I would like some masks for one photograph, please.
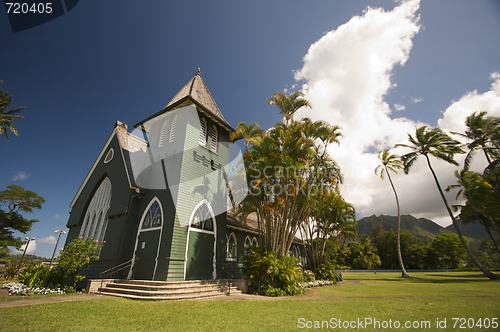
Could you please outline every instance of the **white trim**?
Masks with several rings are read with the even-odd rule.
[[[93,165],[83,182],[79,189],[77,193],[70,204],[69,208],[73,208],[73,207],[77,200],[87,183],[98,164],[108,147],[111,142],[112,139],[116,134],[117,129],[115,128],[105,144],[99,155]]]
[[[248,234],[245,238],[244,243],[244,248],[246,248],[248,246],[252,246],[252,240]],[[249,240],[249,244],[247,246],[247,239]]]
[[[227,236],[226,247],[226,261],[236,261],[237,259],[237,239],[233,231]],[[229,257],[229,241],[232,236],[234,239],[235,248],[234,249],[234,259],[233,257]]]
[[[154,279],[156,272],[161,242],[162,237],[162,233],[164,221],[164,215],[161,202],[156,196],[149,202],[142,215],[139,225],[136,237],[135,245],[133,253],[133,257],[132,259],[133,263],[130,267],[129,273],[128,274],[127,279],[131,279],[133,269],[135,265],[135,261],[138,242],[140,233],[160,229],[160,233],[158,241],[157,254],[155,260],[155,266],[153,271],[152,280]],[[142,225],[144,221],[146,215],[152,205],[155,201],[158,202],[161,214],[161,227],[149,228],[142,231]]]
[[[211,206],[205,198],[204,200],[200,201],[193,210],[190,217],[189,221],[188,228],[186,243],[185,255],[184,264],[184,271],[183,280],[186,280],[186,274],[188,254],[189,239],[190,237],[190,231],[201,232],[201,233],[212,234],[214,235],[214,239],[213,262],[213,270],[212,275],[215,280],[217,276],[216,269],[216,255],[217,233],[217,224],[213,210]],[[197,211],[203,204],[206,204],[209,210],[213,223],[213,227],[214,231],[212,232],[205,230],[201,230],[197,228],[191,226],[193,219],[194,215]]]
[[[103,162],[105,163],[103,164],[106,164],[112,161],[112,160],[114,156],[114,149],[112,148],[110,148],[107,153]],[[109,156],[109,160],[108,158]]]
[[[190,227],[190,231],[192,231],[202,233],[208,234],[212,234],[216,233],[214,231],[204,230],[198,228],[192,227]]]

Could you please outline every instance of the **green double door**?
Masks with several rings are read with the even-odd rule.
[[[156,230],[140,232],[137,241],[137,245],[135,254],[136,260],[134,267],[133,278],[141,280],[153,280],[156,267],[160,234],[160,229]]]
[[[187,254],[186,271],[185,280],[202,280],[213,279],[215,275],[214,250],[215,246],[215,237],[213,233],[195,231],[190,229],[189,234],[189,241]]]

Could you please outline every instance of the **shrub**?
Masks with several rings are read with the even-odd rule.
[[[66,273],[61,269],[56,267],[50,268],[49,266],[36,265],[30,266],[22,270],[18,277],[18,280],[29,288],[46,288],[46,287],[54,289],[59,288],[63,288],[64,284],[68,277]]]
[[[300,287],[299,283],[303,281],[302,268],[298,265],[298,261],[295,257],[286,256],[280,259],[277,254],[272,252],[265,252],[261,247],[254,247],[247,251],[244,261],[244,272],[249,281],[249,289],[251,293],[269,296],[282,296],[293,295],[303,293],[304,289]]]
[[[65,247],[61,252],[58,266],[69,276],[72,288],[76,289],[78,283],[85,278],[85,276],[78,274],[78,270],[83,267],[87,267],[90,262],[99,260],[98,256],[103,244],[95,240],[91,237],[87,237],[86,240],[80,237],[75,239],[65,246]]]
[[[327,264],[320,264],[319,268],[313,269],[313,271],[316,277],[316,280],[326,280],[331,281],[335,283],[339,281],[340,277],[334,270],[338,269],[340,267],[337,265],[335,265],[330,262],[325,263]]]

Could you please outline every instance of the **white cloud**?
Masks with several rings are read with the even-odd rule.
[[[412,97],[411,100],[412,102],[417,103],[422,102],[423,100],[423,98],[421,97]]]
[[[39,243],[54,244],[56,244],[57,240],[56,240],[55,236],[50,236],[37,240]]]
[[[406,110],[406,106],[404,105],[398,104],[394,104],[394,107],[396,111],[401,111]]]
[[[58,214],[54,214],[56,215],[54,216],[57,220],[58,219],[62,217]]]
[[[36,249],[36,240],[31,240],[29,243],[28,247],[26,251],[26,254],[31,254],[35,253]],[[21,250],[16,250],[20,253],[23,253],[25,248],[26,248],[26,244],[23,244],[20,249]]]
[[[19,171],[14,175],[12,179],[13,181],[24,180],[28,178],[28,177],[32,175],[23,171]]]
[[[392,147],[398,143],[408,143],[408,133],[415,134],[415,128],[426,124],[401,117],[390,119],[391,108],[383,99],[394,85],[391,81],[393,66],[406,64],[412,46],[412,38],[420,29],[418,16],[419,0],[410,0],[387,12],[382,9],[368,8],[362,16],[357,16],[335,30],[329,32],[311,46],[304,58],[304,66],[294,74],[297,80],[304,80],[301,89],[313,108],[297,112],[296,118],[307,116],[314,120],[325,120],[332,124],[344,127],[340,147],[332,146],[330,152],[342,169],[345,180],[341,187],[342,192],[347,201],[353,204],[362,216],[377,214],[397,215],[397,211],[393,192],[388,181],[375,177],[374,170],[379,163],[376,152]],[[433,220],[445,226],[451,223],[430,171],[424,159],[420,158],[406,176],[402,171],[392,175],[400,201],[402,214],[411,214],[418,218],[423,217]],[[500,116],[500,74],[494,73],[491,77],[494,81],[491,90],[481,95],[475,91],[464,95],[460,100],[451,104],[439,122],[439,126],[448,130],[463,131],[464,118],[475,110],[486,110],[491,115]],[[456,182],[453,171],[460,168],[431,157],[431,163],[443,189]],[[445,194],[450,204],[455,204],[456,191]],[[391,153],[401,155],[409,151],[403,148],[391,149]],[[421,102],[423,97],[411,98],[414,103]],[[463,155],[455,159],[463,165]],[[482,163],[477,157],[475,163]]]
[[[341,188],[345,198],[356,206],[358,212],[365,216],[373,214],[386,214],[395,215],[397,211],[393,193],[388,182],[376,177],[373,170],[379,163],[376,152],[407,141],[407,133],[413,133],[416,126],[424,125],[402,117],[390,119],[391,110],[384,97],[394,85],[391,81],[392,69],[397,65],[404,65],[408,58],[412,45],[412,37],[420,30],[419,19],[416,13],[419,7],[419,0],[405,1],[389,12],[379,9],[368,8],[362,16],[353,17],[350,21],[327,34],[311,46],[304,59],[304,66],[296,72],[296,80],[305,80],[302,86],[302,91],[313,106],[312,110],[302,111],[296,117],[308,116],[316,120],[321,119],[344,128],[340,147],[333,147],[330,151],[341,167],[345,176],[345,182]],[[402,213],[413,214],[419,217],[441,217],[445,211],[426,165],[423,160],[416,163],[408,177],[401,173],[393,176],[402,204]],[[435,165],[440,170],[447,165]],[[405,150],[399,149],[400,155]]]
[[[488,112],[488,116],[493,116],[500,117],[500,74],[496,72],[490,75],[490,79],[494,81],[491,86],[490,90],[480,95],[477,91],[474,91],[467,93],[458,100],[451,104],[444,113],[442,119],[438,120],[438,124],[441,128],[452,131],[463,132],[466,130],[465,121],[468,116],[475,112],[479,112],[484,111]]]

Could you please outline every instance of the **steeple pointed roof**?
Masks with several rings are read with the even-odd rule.
[[[196,74],[173,98],[161,111],[135,125],[134,127],[138,127],[145,122],[155,117],[164,113],[188,100],[190,100],[196,104],[204,112],[216,122],[231,132],[235,130],[224,118],[211,94],[200,75],[200,70],[198,67]]]

